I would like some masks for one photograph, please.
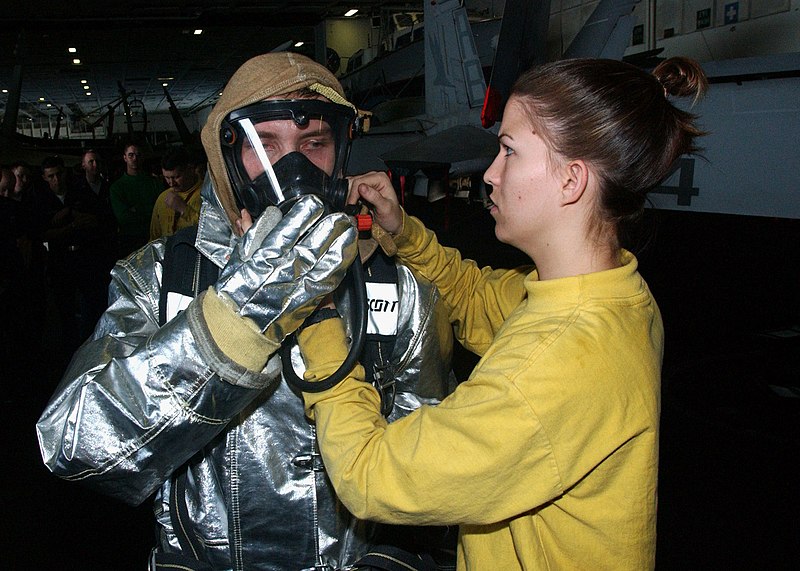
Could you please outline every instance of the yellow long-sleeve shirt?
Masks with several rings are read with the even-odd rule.
[[[199,219],[201,200],[200,188],[202,181],[198,180],[195,185],[183,192],[176,193],[187,203],[185,211],[181,214],[167,206],[165,199],[168,192],[176,190],[172,188],[168,189],[158,196],[153,209],[150,228],[150,241],[165,236],[169,236],[183,228],[197,224]]]
[[[305,395],[308,412],[316,421],[324,463],[343,502],[357,517],[401,524],[460,524],[458,569],[503,569],[646,569],[654,567],[660,376],[664,330],[658,308],[638,270],[635,256],[623,251],[621,268],[569,278],[539,281],[536,271],[491,271],[462,260],[456,251],[442,248],[418,220],[407,218],[397,241],[399,258],[440,287],[462,343],[482,356],[469,379],[437,407],[425,407],[388,426],[378,412],[378,398],[358,367],[349,379],[327,392]],[[308,328],[299,336],[310,379],[328,375],[341,362],[346,348],[342,323],[330,320]]]

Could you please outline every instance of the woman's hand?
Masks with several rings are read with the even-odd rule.
[[[235,221],[235,233],[240,237],[244,235],[250,228],[253,224],[252,217],[247,209],[241,209],[240,214],[240,218]]]
[[[385,230],[391,234],[397,234],[402,230],[403,212],[398,200],[396,192],[386,172],[373,172],[349,178],[349,190],[348,203],[353,204],[360,198],[369,205],[375,221]]]

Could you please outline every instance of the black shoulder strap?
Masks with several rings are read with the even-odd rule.
[[[397,284],[399,280],[397,266],[393,258],[389,257],[379,248],[368,261],[364,265],[366,281],[373,283],[393,284]],[[382,341],[394,344],[394,336],[382,335],[371,333],[367,333],[366,337],[368,341]]]
[[[167,239],[162,267],[162,283],[159,302],[159,324],[164,325],[167,320],[167,302],[170,292],[193,298],[216,281],[219,271],[216,265],[198,251],[194,245],[197,234],[197,226],[191,226],[180,230]],[[197,561],[201,552],[201,546],[191,530],[191,522],[185,500],[188,463],[175,470],[173,475],[171,492],[169,497],[170,513],[173,529],[184,555],[190,561]],[[187,569],[211,569],[198,562],[195,566],[179,567]],[[161,565],[167,563],[160,560]]]
[[[393,408],[395,397],[394,371],[392,366],[391,357],[393,353],[396,339],[396,335],[383,335],[371,333],[367,333],[363,349],[359,360],[365,369],[366,380],[375,386],[381,396],[381,413],[388,417]],[[390,258],[379,248],[364,266],[367,282],[393,284],[398,285],[398,274],[397,267],[393,259]],[[370,312],[373,304],[370,300]]]
[[[192,298],[212,285],[217,279],[219,270],[213,262],[201,254],[194,246],[197,234],[197,225],[181,229],[167,239],[163,263],[162,284],[159,302],[159,324],[163,325],[167,320],[167,301],[170,292],[177,293]]]

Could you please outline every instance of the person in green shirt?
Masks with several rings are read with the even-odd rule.
[[[157,199],[163,189],[162,184],[155,178],[146,173],[142,167],[141,151],[138,145],[131,143],[125,146],[123,156],[126,169],[122,176],[112,184],[110,190],[111,206],[118,225],[118,257],[122,258],[148,243],[152,213]]]

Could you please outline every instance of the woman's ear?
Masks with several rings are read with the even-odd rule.
[[[582,160],[571,160],[564,166],[561,193],[561,201],[562,205],[567,205],[577,203],[581,198],[588,187],[590,175],[587,164]]]

